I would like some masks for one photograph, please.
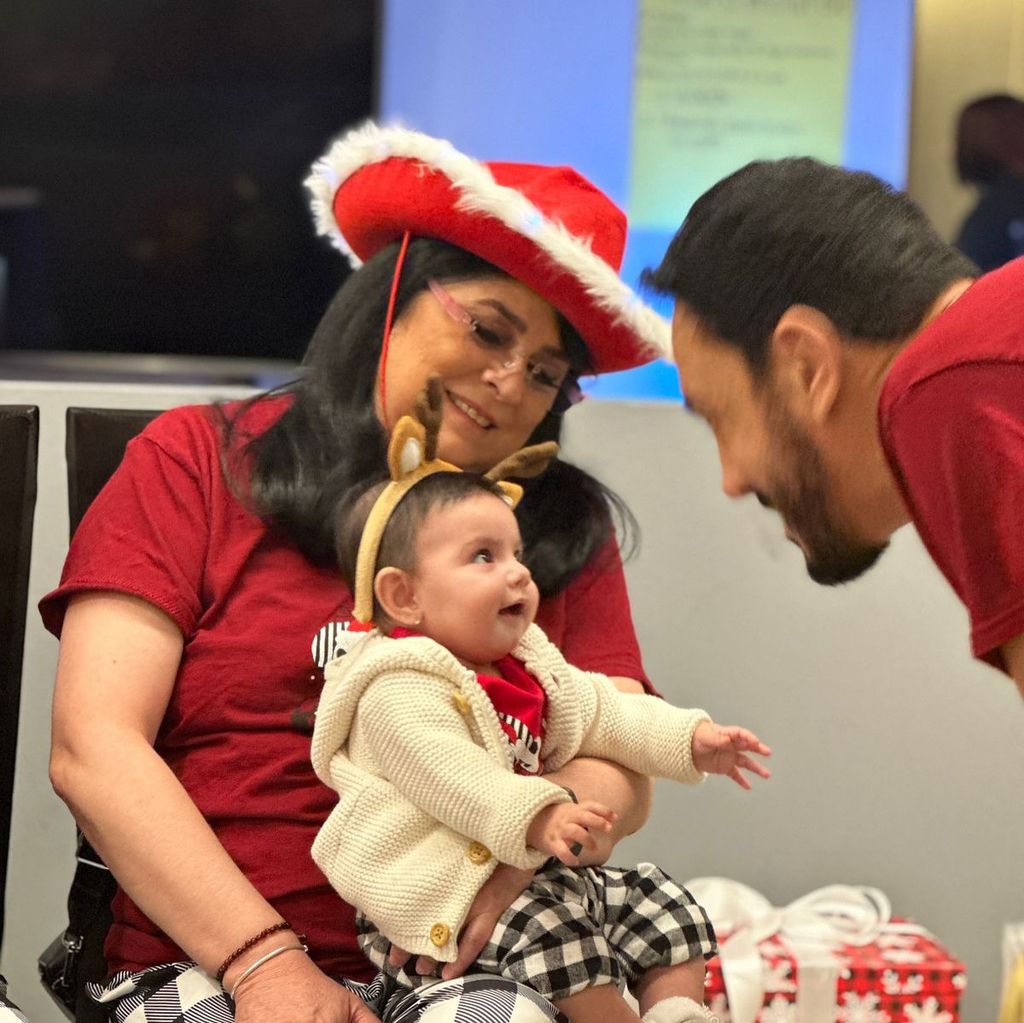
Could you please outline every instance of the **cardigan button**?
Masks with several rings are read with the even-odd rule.
[[[466,695],[459,691],[454,691],[452,698],[457,709],[462,716],[467,717],[470,715],[471,711],[469,700]]]
[[[481,843],[476,841],[472,841],[469,846],[467,852],[467,856],[470,861],[476,864],[485,864],[491,859],[492,855],[489,849]]]
[[[429,933],[429,937],[432,944],[439,948],[447,944],[450,938],[451,934],[449,926],[443,923],[439,922],[433,925]]]

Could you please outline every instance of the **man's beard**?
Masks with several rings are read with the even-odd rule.
[[[771,481],[771,499],[759,495],[762,504],[775,508],[802,544],[808,573],[812,580],[823,585],[837,585],[851,581],[872,567],[889,544],[869,545],[850,536],[848,532],[832,520],[829,508],[829,487],[825,467],[815,444],[794,424],[774,415],[771,422],[776,450],[785,464]]]

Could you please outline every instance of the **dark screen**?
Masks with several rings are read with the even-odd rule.
[[[0,246],[5,278],[0,347],[297,358],[347,268],[344,259],[314,234],[303,179],[332,136],[371,114],[376,15],[373,0],[98,0],[21,0],[4,18],[0,33]]]

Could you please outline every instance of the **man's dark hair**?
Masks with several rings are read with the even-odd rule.
[[[803,303],[824,313],[847,338],[869,342],[891,342],[911,335],[941,292],[958,279],[977,276],[975,265],[940,238],[918,205],[871,174],[845,170],[807,157],[752,162],[711,187],[692,207],[657,269],[644,271],[644,283],[685,303],[715,336],[741,349],[756,377],[767,372],[770,334],[787,307]]]

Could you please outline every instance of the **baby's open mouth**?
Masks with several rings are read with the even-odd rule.
[[[523,602],[517,602],[501,609],[500,614],[503,615],[522,615],[524,608]]]

